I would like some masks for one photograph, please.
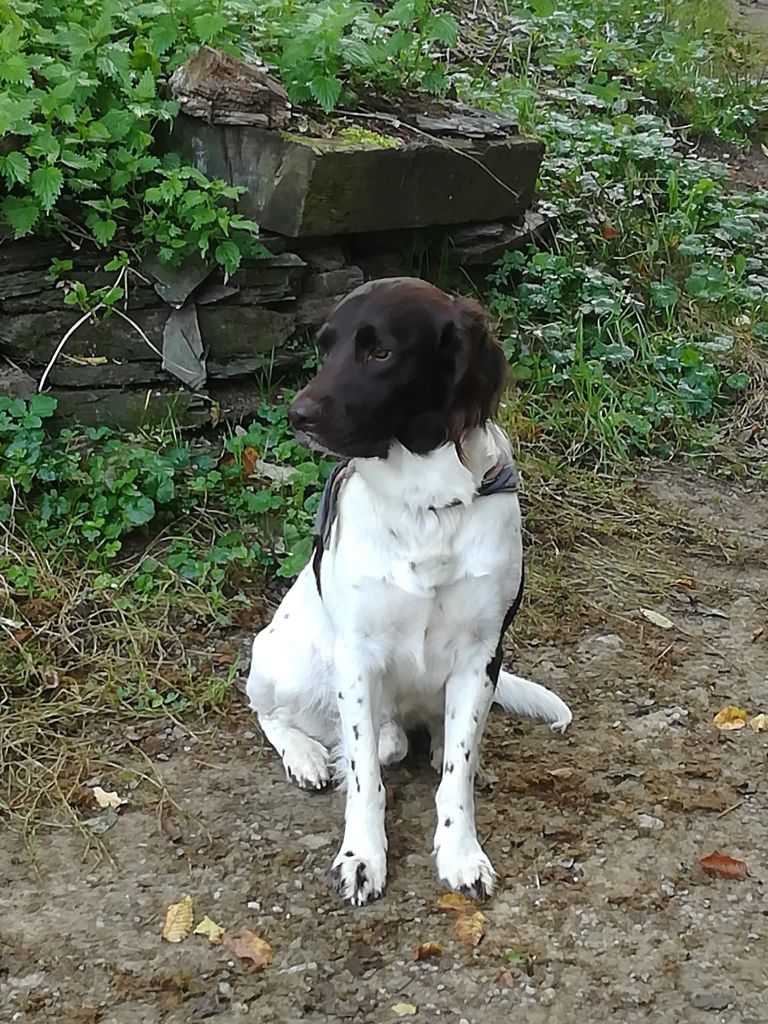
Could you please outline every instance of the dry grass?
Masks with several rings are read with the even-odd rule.
[[[18,537],[6,538],[6,551],[37,568],[36,598],[16,601],[0,591],[0,702],[0,812],[15,827],[30,831],[42,823],[80,823],[82,783],[109,764],[145,763],[138,740],[142,723],[154,718],[204,722],[206,716],[227,708],[235,693],[233,683],[245,663],[244,641],[263,619],[264,607],[256,599],[251,613],[242,613],[239,623],[222,624],[221,610],[201,589],[180,580],[151,597],[120,601],[120,590],[101,585],[99,573],[62,560],[53,565]],[[518,643],[545,636],[553,640],[588,620],[607,615],[619,616],[662,598],[676,580],[675,551],[684,548],[687,555],[739,557],[738,537],[689,520],[681,510],[654,502],[626,472],[612,479],[529,456],[522,466],[527,492],[524,500],[529,549],[528,596],[515,631]],[[124,566],[126,579],[136,567],[130,562]]]

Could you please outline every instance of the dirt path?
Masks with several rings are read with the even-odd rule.
[[[722,555],[695,553],[684,535],[656,554],[674,582],[654,607],[675,622],[667,631],[642,620],[634,593],[562,620],[556,645],[546,637],[517,652],[518,667],[556,687],[573,706],[576,722],[562,740],[542,728],[494,716],[484,760],[495,781],[479,797],[479,826],[500,877],[498,893],[487,907],[487,937],[475,951],[453,939],[450,919],[436,907],[439,894],[429,854],[435,776],[418,760],[388,774],[391,881],[385,899],[365,910],[346,909],[329,892],[327,875],[338,834],[342,803],[337,793],[307,795],[290,787],[243,710],[217,736],[197,740],[170,722],[142,741],[146,779],[135,788],[119,767],[100,773],[102,784],[130,793],[131,803],[103,839],[106,855],[97,862],[78,833],[66,829],[40,832],[36,872],[19,837],[0,835],[0,861],[7,884],[0,892],[0,1020],[23,1022],[134,1024],[196,1021],[395,1021],[394,1004],[414,1006],[417,1021],[485,1024],[513,1020],[545,1024],[573,1021],[726,1021],[730,1024],[764,1024],[768,949],[768,734],[717,732],[711,717],[725,703],[768,712],[768,497],[682,473],[649,476],[642,488],[660,506],[681,508],[689,521],[732,539]],[[246,925],[267,938],[274,950],[273,964],[263,974],[251,974],[200,936],[173,947],[158,938],[165,907],[189,892],[196,910],[233,929]],[[742,882],[708,878],[696,866],[697,859],[718,849],[748,862],[751,877]],[[564,571],[575,593],[594,594],[596,566],[581,553],[566,557]],[[413,963],[412,950],[427,940],[445,945],[440,958]],[[157,806],[158,779],[168,792],[162,809]]]

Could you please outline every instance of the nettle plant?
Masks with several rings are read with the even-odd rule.
[[[248,57],[263,59],[278,70],[294,103],[314,103],[326,111],[353,97],[355,85],[370,83],[384,90],[416,85],[440,94],[448,85],[437,51],[455,43],[457,31],[453,17],[434,11],[430,0],[400,0],[382,13],[373,3],[339,0],[165,0],[127,5],[119,0],[0,1],[0,178],[6,189],[0,203],[0,222],[16,237],[52,228],[77,244],[88,241],[103,247],[155,248],[162,260],[177,262],[194,253],[217,260],[231,275],[243,256],[262,254],[255,241],[258,226],[233,212],[239,190],[157,154],[157,138],[177,113],[177,105],[167,99],[167,77],[201,44],[211,44]]]

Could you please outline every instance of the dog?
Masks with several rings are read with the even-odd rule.
[[[547,688],[501,670],[502,639],[523,598],[523,567],[519,483],[509,439],[494,421],[505,378],[506,361],[481,305],[414,278],[391,278],[362,284],[336,306],[316,337],[324,361],[318,373],[290,404],[289,419],[300,441],[341,458],[323,493],[313,554],[267,626],[254,639],[247,693],[265,736],[279,754],[288,777],[304,788],[321,789],[331,781],[334,763],[346,789],[345,832],[330,877],[341,897],[358,906],[382,895],[386,881],[385,790],[380,769],[407,756],[410,730],[424,725],[431,736],[431,764],[442,773],[436,796],[437,824],[433,846],[439,878],[451,888],[481,899],[492,892],[496,873],[476,838],[474,785],[485,722],[493,701],[506,710],[543,719],[562,732],[572,720],[568,706]]]

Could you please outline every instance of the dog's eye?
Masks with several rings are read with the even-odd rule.
[[[370,358],[371,358],[377,361],[384,361],[390,358],[393,352],[379,348],[374,348],[370,353]]]

